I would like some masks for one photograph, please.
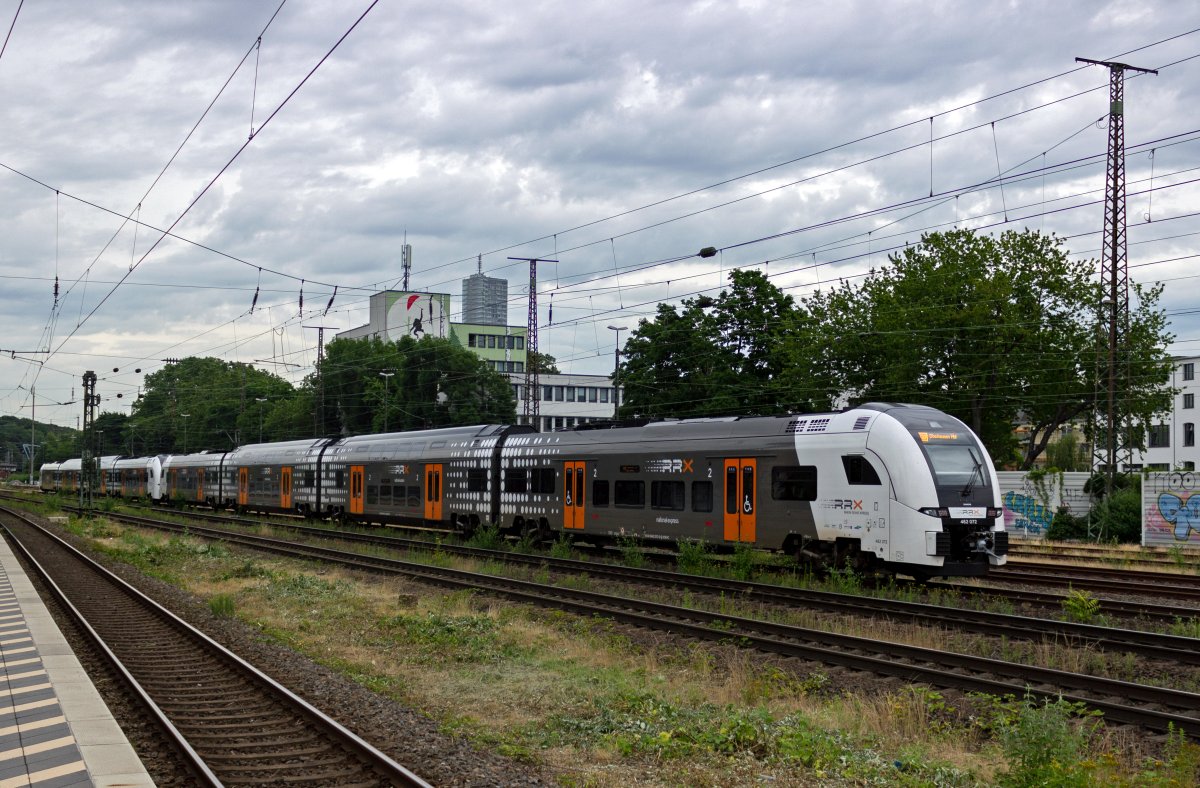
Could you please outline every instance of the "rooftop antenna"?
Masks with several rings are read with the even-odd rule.
[[[407,244],[407,233],[405,229],[404,236],[404,241],[402,247],[402,290],[408,293],[410,285],[410,276],[412,264],[412,249],[411,245]]]

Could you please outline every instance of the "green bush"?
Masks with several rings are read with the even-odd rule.
[[[1139,543],[1141,538],[1141,491],[1137,487],[1117,490],[1093,507],[1092,514],[1092,532],[1098,534],[1101,541],[1123,543]]]
[[[1073,515],[1066,508],[1060,508],[1055,514],[1051,524],[1046,533],[1046,537],[1051,540],[1062,540],[1085,539],[1089,538],[1089,520],[1087,516],[1080,517]]]

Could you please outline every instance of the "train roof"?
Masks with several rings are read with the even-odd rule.
[[[304,460],[312,449],[323,447],[331,442],[331,438],[311,438],[295,441],[251,444],[238,447],[225,455],[226,465],[247,462],[271,462],[275,460],[282,460],[286,462],[296,462]]]
[[[340,461],[366,461],[378,459],[389,459],[400,455],[409,459],[420,459],[425,451],[437,450],[440,455],[444,449],[453,447],[468,448],[489,439],[494,440],[506,434],[534,433],[534,428],[522,425],[501,425],[491,424],[446,428],[399,433],[387,433],[347,437],[331,445],[326,452],[326,457],[331,459],[335,457]]]
[[[164,468],[199,467],[207,467],[220,463],[227,453],[223,452],[204,451],[204,452],[168,456],[162,463]]]
[[[158,457],[150,456],[143,456],[139,457],[124,457],[120,458],[115,462],[114,467],[118,469],[139,468],[152,467],[154,463],[160,461]]]

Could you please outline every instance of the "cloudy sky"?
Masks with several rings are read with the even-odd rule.
[[[795,296],[882,264],[889,250],[956,223],[990,232],[1026,226],[1059,234],[1078,257],[1099,257],[1105,161],[1108,71],[1075,63],[1076,55],[1161,70],[1157,76],[1130,77],[1126,84],[1130,274],[1137,282],[1163,282],[1178,354],[1200,354],[1200,303],[1195,272],[1200,220],[1200,9],[1193,0],[1177,2],[641,2],[567,3],[366,0],[206,1],[0,0],[0,29],[7,35],[0,70],[0,413],[28,417],[35,386],[38,419],[75,427],[79,384],[84,370],[97,370],[103,410],[127,410],[143,376],[174,356],[209,355],[256,364],[299,382],[315,359],[316,324],[342,329],[364,324],[369,293],[399,284],[401,243],[415,248],[411,289],[450,293],[458,310],[461,279],[477,269],[510,280],[509,322],[526,323],[528,272],[508,256],[556,258],[539,269],[540,344],[567,372],[611,371],[614,325],[633,326],[659,302],[717,290],[732,267],[758,266]],[[708,260],[690,257],[708,245],[723,250]]]

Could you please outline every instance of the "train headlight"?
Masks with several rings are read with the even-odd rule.
[[[989,507],[987,510],[987,517],[992,518],[997,518],[1003,515],[1003,509],[999,508],[995,508]]]
[[[926,507],[919,509],[919,512],[928,516],[940,518],[948,518],[950,515],[948,508]]]

